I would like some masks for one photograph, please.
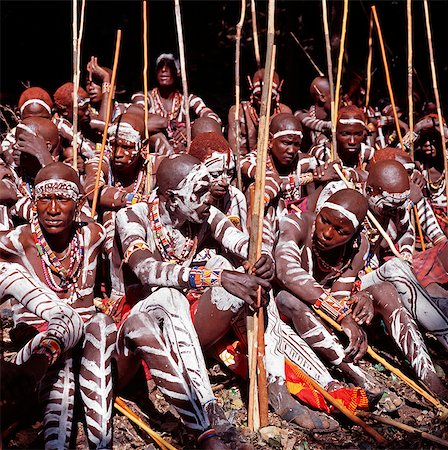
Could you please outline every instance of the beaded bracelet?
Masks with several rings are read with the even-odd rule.
[[[48,359],[50,365],[54,364],[58,358],[62,351],[62,347],[59,341],[54,338],[47,337],[42,340],[34,352],[36,354],[44,354]]]
[[[415,142],[419,135],[418,134],[414,132],[408,131],[402,139],[403,145],[406,149],[409,149],[411,145],[411,143]]]
[[[150,249],[147,243],[141,239],[137,239],[137,240],[132,241],[129,245],[124,255],[123,261],[127,264],[131,255],[137,251],[142,250],[150,250]]]
[[[218,435],[215,429],[211,428],[212,429],[207,430],[200,435],[197,439],[198,444],[199,444],[210,438],[219,436]]]
[[[108,82],[103,82],[102,85],[102,94],[109,93],[110,91],[110,83]]]
[[[136,193],[128,193],[126,196],[126,205],[128,206],[133,205],[137,203],[141,202],[145,200],[146,196]]]
[[[316,309],[320,309],[331,317],[335,321],[339,322],[345,317],[352,312],[349,302],[345,300],[339,301],[329,294],[323,292],[322,294],[313,305]]]
[[[189,279],[189,284],[191,288],[195,289],[199,289],[209,287],[216,287],[221,286],[221,276],[224,269],[207,269],[203,267],[194,267],[190,270]]]
[[[313,182],[314,178],[313,173],[309,172],[299,176],[299,184],[301,185],[305,185],[310,183]]]

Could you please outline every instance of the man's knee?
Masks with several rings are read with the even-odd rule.
[[[106,342],[108,345],[115,342],[117,329],[115,323],[111,317],[103,313],[98,313],[93,315],[90,320],[86,323],[85,328],[85,339],[88,340],[89,336],[93,336],[98,340]]]

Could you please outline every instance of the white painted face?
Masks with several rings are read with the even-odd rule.
[[[206,166],[202,164],[194,166],[185,179],[180,182],[176,188],[170,191],[173,195],[173,199],[172,203],[185,219],[195,223],[202,223],[206,221],[209,215],[210,205],[210,194],[211,178]]]
[[[234,176],[235,166],[233,155],[219,152],[213,152],[204,163],[210,174],[211,178],[211,185],[210,192],[214,198],[220,198],[228,192],[228,188],[231,181]]]

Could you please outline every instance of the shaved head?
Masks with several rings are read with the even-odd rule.
[[[158,168],[156,177],[158,188],[158,192],[164,195],[167,191],[175,189],[192,171],[198,169],[202,164],[200,160],[188,154],[179,154],[167,157],[163,159]]]
[[[28,127],[37,134],[43,137],[46,141],[51,143],[51,152],[59,143],[59,135],[57,126],[50,120],[42,117],[32,116],[34,117],[28,117],[21,122]]]
[[[260,69],[255,73],[253,77],[252,82],[254,84],[258,82],[263,83],[264,80],[265,70],[263,67],[262,69]],[[273,80],[273,84],[279,85],[280,81],[279,75],[275,72],[274,71]]]
[[[318,98],[320,94],[321,95],[329,95],[330,91],[329,80],[325,77],[316,77],[312,82],[310,86],[310,93],[313,98]]]
[[[213,132],[222,135],[222,129],[220,124],[215,120],[209,117],[199,117],[193,123],[191,132],[192,134],[192,140],[198,135],[202,133],[208,133]]]
[[[75,170],[70,166],[61,162],[54,162],[43,167],[37,174],[35,180],[36,185],[41,182],[51,179],[58,179],[63,180],[70,181],[76,184],[81,193],[82,189],[80,182],[79,177]]]
[[[302,131],[302,127],[301,123],[297,117],[292,114],[288,113],[280,113],[275,116],[272,120],[270,127],[270,133],[274,134],[279,131],[288,130]]]
[[[334,204],[339,205],[355,215],[360,223],[362,223],[367,213],[368,208],[368,204],[367,200],[364,195],[357,191],[353,189],[344,189],[339,191],[338,191],[329,197],[327,201],[322,205],[321,209],[325,207],[325,203],[329,202]]]
[[[145,126],[144,119],[142,115],[134,111],[130,112],[127,112],[121,115],[115,122],[120,124],[123,123],[127,123],[131,125],[134,130],[139,132],[141,137],[143,138],[145,134]]]
[[[372,165],[367,180],[367,186],[374,190],[381,192],[385,191],[389,193],[402,193],[410,189],[410,185],[409,178],[406,170],[400,162],[393,160],[382,160]]]

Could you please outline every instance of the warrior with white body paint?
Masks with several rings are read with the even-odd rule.
[[[254,75],[250,83],[251,95],[249,101],[241,101],[240,106],[239,118],[240,124],[240,148],[241,156],[244,156],[256,150],[258,135],[260,107],[265,69],[260,69]],[[280,92],[282,83],[278,74],[274,72],[272,87],[271,118],[281,113],[292,113],[291,109],[286,105],[280,102]],[[233,151],[236,152],[235,105],[229,109],[228,118],[229,128],[228,133],[228,140]]]
[[[345,189],[334,194],[319,206],[317,215],[311,213],[293,214],[281,219],[279,240],[275,250],[277,277],[284,289],[277,294],[276,301],[280,312],[290,319],[299,333],[313,349],[357,382],[373,397],[379,394],[383,388],[355,364],[367,350],[367,338],[362,326],[370,324],[374,316],[380,316],[385,323],[388,332],[411,364],[416,373],[428,387],[442,397],[447,399],[448,393],[439,380],[420,333],[411,315],[404,306],[394,286],[389,283],[377,283],[366,286],[359,292],[354,292],[354,284],[359,272],[364,268],[364,261],[368,251],[368,241],[360,230],[367,211],[367,202],[360,192]],[[350,342],[346,351],[310,309],[309,305],[322,310],[333,319],[339,321]],[[397,405],[402,402],[390,395],[389,400]]]
[[[150,203],[140,203],[119,211],[117,215],[117,231],[123,253],[123,276],[127,301],[136,303],[120,329],[118,345],[125,369],[119,364],[120,376],[132,377],[131,363],[136,369],[141,358],[145,360],[156,383],[169,402],[177,409],[185,425],[198,436],[201,448],[225,448],[210,428],[215,427],[217,432],[227,431],[230,426],[217,405],[210,387],[198,335],[205,348],[215,342],[228,330],[232,319],[245,302],[254,307],[258,286],[269,291],[273,269],[270,256],[264,254],[255,265],[255,276],[231,270],[228,262],[222,257],[214,257],[203,267],[189,267],[206,237],[212,237],[226,250],[243,259],[247,258],[249,237],[237,229],[224,214],[210,205],[210,176],[205,166],[197,159],[189,155],[178,155],[164,158],[157,171],[157,192]],[[190,289],[204,289],[196,315],[198,334],[194,329],[185,292]]]
[[[340,107],[336,129],[337,151],[337,155],[341,162],[344,174],[347,179],[354,182],[362,182],[366,180],[367,174],[365,170],[365,166],[372,158],[375,151],[373,147],[365,144],[367,129],[364,112],[359,108],[355,106]],[[320,165],[324,165],[330,161],[330,139],[324,139],[310,149],[310,155],[315,156]]]
[[[34,194],[34,205],[35,213],[30,224],[21,226],[0,236],[0,255],[5,262],[21,264],[32,276],[38,286],[43,284],[81,316],[85,323],[85,333],[80,350],[65,352],[48,370],[40,386],[40,395],[44,403],[45,447],[49,449],[68,448],[72,429],[75,394],[75,376],[77,376],[87,425],[87,435],[91,448],[112,448],[111,416],[112,412],[112,392],[111,363],[116,337],[116,326],[110,318],[103,314],[97,314],[93,301],[98,254],[102,251],[105,234],[103,226],[93,223],[88,224],[79,223],[76,216],[79,212],[81,195],[79,177],[72,168],[62,163],[51,163],[36,175]],[[13,305],[14,322],[34,331],[35,336],[46,327],[49,316],[36,315],[18,302]],[[55,341],[51,341],[50,351],[58,355],[63,347]],[[79,374],[74,373],[74,362],[80,352],[80,367]],[[25,345],[20,355],[35,341],[37,337],[29,344]]]

